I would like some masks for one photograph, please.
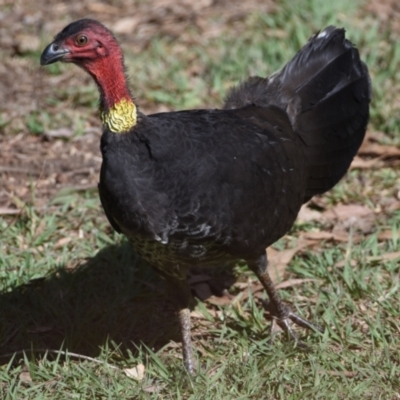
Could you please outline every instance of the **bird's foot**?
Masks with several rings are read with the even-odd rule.
[[[294,313],[289,306],[286,305],[279,301],[278,307],[266,300],[263,300],[262,303],[265,310],[269,312],[272,318],[271,329],[271,338],[275,330],[275,323],[287,334],[288,338],[292,339],[300,349],[307,350],[310,348],[301,340],[293,330],[291,326],[291,322],[297,325],[310,330],[315,330],[323,333],[324,329],[317,325],[310,322]]]

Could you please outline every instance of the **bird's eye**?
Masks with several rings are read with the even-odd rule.
[[[88,41],[88,37],[86,35],[82,34],[81,34],[76,37],[75,42],[78,46],[84,46]]]

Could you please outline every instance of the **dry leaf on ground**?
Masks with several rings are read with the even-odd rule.
[[[138,365],[132,368],[127,368],[123,370],[125,374],[129,377],[138,381],[139,381],[143,380],[145,372],[145,366],[142,364],[138,364]]]
[[[400,251],[396,251],[398,252],[392,252],[383,254],[379,256],[372,256],[367,258],[368,261],[393,261],[399,259],[400,259]]]
[[[369,155],[381,157],[385,158],[394,157],[400,157],[400,149],[394,146],[387,145],[383,145],[369,140],[365,140],[359,150],[358,155]]]
[[[64,246],[70,242],[72,240],[71,237],[64,237],[60,239],[54,244],[54,249],[60,248]]]
[[[315,241],[305,240],[298,240],[296,246],[282,251],[275,250],[274,248],[268,248],[267,251],[269,263],[268,268],[272,281],[276,283],[282,280],[287,266],[294,256],[300,251],[306,248],[315,244]]]
[[[333,234],[339,236],[346,236],[348,230],[358,231],[367,234],[372,232],[375,228],[376,215],[373,210],[365,206],[357,204],[350,204],[348,205],[340,204],[322,213],[321,219],[326,223],[334,224],[332,231]]]
[[[297,222],[300,223],[315,221],[316,221],[320,220],[321,216],[321,212],[309,208],[307,204],[304,204],[301,208],[297,217]]]
[[[19,375],[19,379],[22,384],[31,384],[33,381],[31,376],[29,372],[30,371],[22,371]]]
[[[21,213],[21,210],[10,208],[0,208],[0,215],[15,215]]]
[[[336,263],[335,263],[334,267],[337,268],[343,268],[348,262],[352,268],[357,266],[357,261],[353,260],[350,260],[344,259],[340,261]]]
[[[358,156],[356,156],[353,160],[351,164],[350,169],[363,169],[378,168],[383,166],[382,158],[380,157],[375,158],[371,159],[364,159]]]
[[[300,237],[304,239],[316,241],[321,240],[332,240],[340,242],[346,242],[349,240],[349,236],[347,232],[345,232],[342,234],[336,234],[331,232],[325,231],[310,231],[306,232],[301,232]]]
[[[225,296],[218,297],[220,296],[210,296],[207,300],[208,303],[219,306],[224,306],[232,303],[233,297],[227,296],[223,295]]]
[[[350,204],[348,205],[340,204],[327,210],[321,215],[324,220],[334,220],[345,221],[351,219],[364,217],[368,215],[372,215],[373,211],[369,208],[365,206],[356,204]]]
[[[378,240],[382,241],[389,240],[393,240],[396,236],[398,240],[399,238],[400,240],[400,232],[397,232],[397,235],[395,235],[395,232],[391,230],[384,230],[378,234]]]
[[[280,283],[275,286],[275,287],[277,290],[291,287],[303,284],[303,283],[315,281],[320,281],[317,279],[305,278],[307,279],[290,279]]]

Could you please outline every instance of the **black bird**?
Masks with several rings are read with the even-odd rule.
[[[230,90],[223,109],[183,111],[145,115],[139,111],[128,88],[122,52],[113,34],[98,21],[83,18],[66,26],[46,48],[41,55],[41,65],[47,65],[59,61],[76,63],[94,78],[100,93],[100,113],[104,128],[101,143],[103,159],[100,176],[99,193],[104,210],[113,228],[128,237],[135,250],[143,256],[164,279],[178,311],[183,345],[184,364],[191,374],[194,370],[190,329],[190,292],[186,279],[188,269],[193,266],[214,266],[244,260],[263,285],[270,299],[269,310],[277,322],[293,339],[298,340],[290,325],[290,321],[308,329],[315,326],[294,313],[280,300],[268,273],[265,249],[279,239],[291,228],[302,205],[313,196],[330,190],[345,174],[364,137],[368,120],[371,94],[370,80],[367,68],[360,60],[358,50],[346,39],[344,30],[331,26],[314,35],[284,68],[268,78],[252,77]]]

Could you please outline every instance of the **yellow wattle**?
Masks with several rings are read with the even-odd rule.
[[[110,109],[106,111],[101,111],[101,118],[103,125],[107,126],[110,131],[117,133],[122,133],[128,131],[136,125],[137,119],[137,112],[136,107],[132,100],[123,98],[123,99],[113,105]]]

